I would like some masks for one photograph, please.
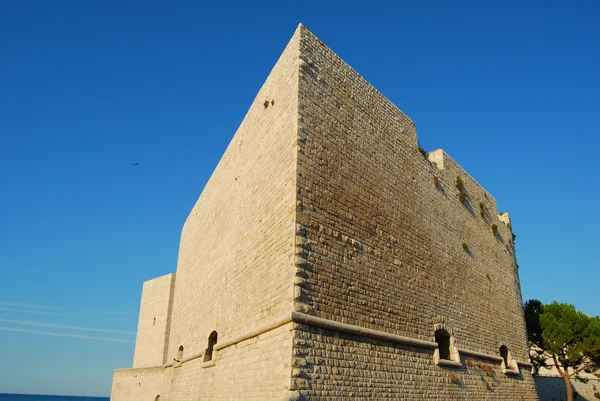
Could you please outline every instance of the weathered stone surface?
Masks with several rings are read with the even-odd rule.
[[[300,49],[299,126],[303,141],[299,144],[297,213],[304,216],[303,245],[296,251],[306,255],[306,263],[301,266],[303,280],[311,285],[309,292],[302,284],[298,303],[310,305],[314,315],[331,320],[433,342],[435,329],[441,324],[452,333],[457,346],[498,357],[500,345],[507,345],[516,361],[528,361],[528,351],[511,229],[499,218],[495,199],[440,149],[425,157],[418,150],[415,126],[410,119],[310,33],[301,36]],[[433,365],[431,351],[423,349],[409,350],[362,338],[346,337],[300,325],[294,335],[311,343],[306,370],[312,388],[300,392],[315,399],[499,399],[537,399],[531,375],[523,368],[519,377],[511,377],[498,373],[490,390],[470,369],[456,370]],[[460,375],[460,385],[449,383],[448,375]],[[501,371],[499,362],[487,361],[497,373]],[[461,191],[467,195],[464,203],[458,198]]]
[[[538,400],[528,366],[528,354],[517,267],[509,215],[499,216],[494,198],[440,149],[425,157],[418,150],[415,124],[410,119],[305,28],[300,26],[269,76],[183,227],[170,321],[161,348],[159,335],[146,333],[148,324],[140,322],[140,332],[136,349],[136,361],[166,360],[166,364],[149,370],[137,369],[115,371],[112,400],[150,399],[160,393],[160,400],[413,400]],[[450,360],[440,360],[434,333],[440,328],[450,333]],[[155,312],[144,295],[139,320],[146,319]],[[498,349],[504,344],[511,351],[507,370]],[[206,339],[215,330],[218,334],[217,346],[211,353]]]
[[[160,394],[160,400],[251,400],[282,399],[290,392],[292,335],[290,323],[214,352],[215,367],[207,367],[202,363],[209,336],[215,330],[218,334],[217,345],[269,324],[277,317],[293,310],[295,203],[298,78],[298,31],[292,39],[264,84],[185,223],[182,231],[168,342],[167,366],[163,368],[164,384],[151,399]],[[128,401],[141,392],[147,394],[142,380],[134,386],[120,373],[115,375],[112,399]],[[140,318],[150,317],[151,306],[143,299]],[[184,348],[182,354],[183,362],[170,366],[178,356],[179,346]],[[144,351],[136,345],[136,359]],[[184,360],[193,355],[203,355],[188,361]],[[152,379],[152,389],[156,388],[156,380]],[[159,356],[148,355],[152,360]]]
[[[143,286],[141,303],[143,306],[140,311],[133,366],[135,368],[155,367],[166,363],[168,338],[170,330],[171,318],[171,312],[175,279],[175,274],[170,274],[145,282]]]

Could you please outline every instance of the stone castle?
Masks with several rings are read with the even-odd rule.
[[[532,377],[512,230],[508,214],[498,214],[495,199],[443,151],[419,152],[415,123],[304,27],[300,25],[269,75],[185,223],[182,231],[177,272],[144,282],[133,368],[115,370],[111,401],[156,400],[185,401],[214,400],[538,400]]]

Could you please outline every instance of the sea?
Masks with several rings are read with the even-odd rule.
[[[6,394],[0,393],[0,401],[108,401],[111,399],[108,397],[88,397],[70,396],[48,395],[19,394]]]

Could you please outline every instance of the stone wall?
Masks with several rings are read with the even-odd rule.
[[[567,401],[565,383],[562,377],[550,376],[535,376],[535,382],[540,401]],[[572,381],[573,389],[578,394],[574,401],[595,401],[600,399],[600,379],[590,379],[586,384],[575,380]]]
[[[519,375],[504,375],[499,363],[475,357],[465,356],[461,358],[462,367],[450,369],[440,368],[432,363],[433,350],[396,344],[302,325],[296,327],[295,356],[307,355],[296,359],[296,368],[293,374],[295,387],[310,400],[417,400],[496,400],[500,401],[527,400],[537,400],[529,371],[522,369]]]
[[[161,395],[161,399],[165,399],[161,393],[164,383],[164,369],[161,367],[156,367],[152,368],[124,369],[115,370],[114,374],[110,401],[154,401],[157,395]]]
[[[160,400],[185,401],[216,400],[283,400],[289,392],[291,372],[291,347],[293,334],[291,321],[213,352],[213,360],[205,362],[202,354],[189,356],[178,362],[152,368],[124,369],[116,370],[114,374],[111,401],[153,400],[160,394]]]
[[[440,152],[433,154],[436,165],[418,152],[415,124],[395,106],[307,30],[303,30],[300,47],[299,125],[296,311],[332,321],[429,342],[433,342],[435,329],[442,327],[452,333],[457,348],[498,358],[500,345],[507,345],[513,358],[527,365],[528,354],[519,283],[510,228],[500,221],[494,199],[451,159]],[[536,399],[533,381],[526,368],[517,377],[498,377],[503,383],[487,393],[465,383],[460,392],[445,384],[454,370],[434,366],[431,352],[397,349],[356,338],[341,345],[332,332],[325,336],[301,326],[296,338],[312,346],[295,348],[295,362],[300,368],[294,381],[296,388],[313,399],[346,399],[353,393],[353,397],[374,399],[366,389],[377,387],[377,399],[398,397],[411,389],[421,398],[444,399]],[[334,372],[344,364],[357,371]],[[355,352],[361,348],[366,350],[357,360]],[[475,378],[466,375],[464,382],[471,383]],[[458,198],[461,191],[465,193],[464,203]],[[456,188],[459,175],[463,184]]]
[[[310,400],[385,399],[473,400],[538,400],[530,372],[518,274],[508,214],[500,219],[494,198],[441,150],[424,157],[418,150],[415,124],[305,28],[299,27],[266,81],[183,227],[165,362],[154,370],[115,371],[113,399],[140,399],[158,392],[162,400],[181,401],[212,400]],[[454,361],[436,362],[435,330],[441,328],[451,333]],[[214,330],[219,336],[210,361],[206,358],[207,339]],[[511,352],[508,371],[498,351],[505,344]],[[147,308],[139,319],[146,321]]]
[[[206,367],[199,358],[189,367],[185,364],[180,368],[170,368],[174,371],[172,388],[169,399],[175,401],[220,400],[283,400],[289,386],[291,371],[291,359],[292,327],[290,323],[227,348],[219,350],[215,358],[214,366]]]
[[[287,392],[289,387],[292,338],[289,325],[293,305],[296,157],[298,62],[298,33],[286,48],[261,89],[186,221],[182,230],[169,334],[167,356],[157,361],[155,348],[145,346],[151,336],[147,321],[152,314],[146,290],[140,317],[139,348],[136,352],[136,366],[146,366],[151,360],[154,365],[162,365],[165,384],[161,397],[178,401],[230,399],[265,399]],[[234,344],[214,352],[212,360],[205,365],[203,355],[208,345],[208,337],[214,331],[218,333],[217,346],[236,339]],[[286,314],[287,328],[271,324],[282,314]],[[250,338],[238,341],[247,332],[254,333]],[[269,326],[271,331],[261,333],[262,326]],[[122,389],[131,388],[116,381]]]
[[[293,247],[294,241],[295,180],[298,47],[296,40],[292,39],[259,92],[184,225],[180,245],[170,341],[169,355],[175,355],[182,344],[187,355],[205,350],[209,334],[215,329],[218,333],[220,342],[235,336],[253,326],[267,321],[275,315],[292,308]]]
[[[175,274],[170,274],[147,281],[143,285],[142,295],[137,332],[133,366],[135,368],[152,367],[166,363],[166,356],[169,333],[171,311],[175,278]]]

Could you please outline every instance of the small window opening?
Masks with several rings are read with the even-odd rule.
[[[180,362],[182,360],[183,356],[184,347],[181,345],[178,350],[177,357],[177,362]]]
[[[208,346],[205,352],[204,357],[204,362],[212,360],[213,352],[214,345],[217,343],[218,335],[216,331],[213,331],[210,335],[208,339]]]
[[[156,320],[156,318],[154,318],[153,321],[153,326],[155,326]]]
[[[519,374],[519,369],[515,362],[513,361],[511,353],[506,345],[502,345],[499,350],[502,358],[502,367],[503,373],[508,374]]]
[[[503,345],[500,348],[500,354],[503,359],[505,367],[508,368],[509,366],[509,352],[507,346]]]
[[[451,338],[449,333],[446,330],[440,329],[435,332],[435,340],[438,345],[439,353],[439,359],[450,360],[451,358],[451,354],[450,350]]]

